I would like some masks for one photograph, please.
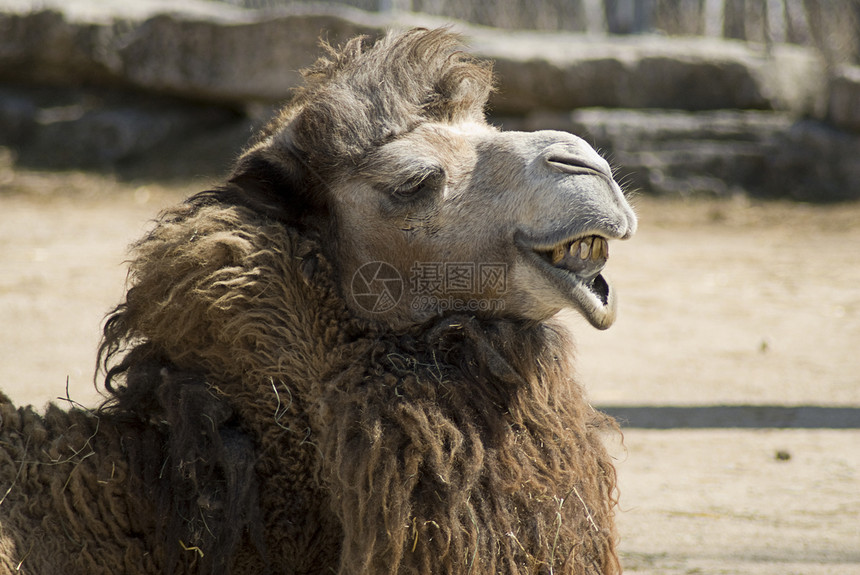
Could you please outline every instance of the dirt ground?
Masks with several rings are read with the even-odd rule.
[[[635,406],[705,406],[727,404],[840,406],[860,409],[860,204],[821,206],[729,200],[663,200],[641,197],[634,200],[641,219],[640,232],[629,242],[612,244],[608,273],[620,297],[619,320],[608,332],[597,332],[576,316],[569,317],[577,334],[579,375],[595,404]],[[847,430],[805,429],[625,430],[623,446],[613,442],[621,484],[621,546],[627,573],[860,574],[860,415],[855,427]],[[128,183],[104,175],[23,171],[0,159],[0,387],[18,403],[41,405],[68,392],[73,399],[90,406],[99,400],[91,383],[101,319],[123,293],[125,250],[160,209],[206,184],[204,180],[176,184]]]

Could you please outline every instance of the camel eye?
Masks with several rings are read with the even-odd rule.
[[[425,197],[441,189],[445,182],[445,171],[441,168],[433,167],[422,171],[394,188],[391,194],[394,198],[401,200],[410,200]]]

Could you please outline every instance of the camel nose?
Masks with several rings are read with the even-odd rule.
[[[585,140],[565,132],[548,131],[540,133],[544,138],[555,140],[544,148],[541,154],[544,161],[551,169],[575,175],[584,174],[595,174],[611,179],[612,173],[609,165]]]
[[[613,178],[612,170],[608,162],[583,139],[565,132],[546,131],[534,133],[544,146],[539,155],[539,165],[553,173],[565,176],[581,176],[586,175],[597,176],[605,181],[606,186],[599,186],[597,195],[603,199],[602,205],[607,214],[615,214],[610,218],[615,220],[617,239],[628,239],[633,236],[638,226],[638,222],[635,213],[627,201],[621,188]]]

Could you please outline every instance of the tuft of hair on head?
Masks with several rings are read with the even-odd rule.
[[[306,85],[296,91],[292,102],[267,130],[270,135],[287,130],[293,146],[307,156],[309,163],[321,171],[340,163],[352,164],[373,148],[413,129],[423,122],[484,122],[484,108],[493,88],[492,64],[477,59],[463,51],[461,37],[445,28],[435,29],[415,29],[400,33],[389,33],[373,43],[366,37],[355,38],[338,48],[323,44],[327,53],[312,66],[302,71]]]
[[[484,108],[493,88],[493,76],[490,63],[479,60],[463,51],[461,37],[445,28],[435,29],[415,29],[399,33],[391,32],[374,41],[367,37],[357,37],[336,48],[324,42],[325,55],[303,73],[306,85],[297,89],[290,103],[262,131],[237,162],[226,186],[197,196],[193,203],[221,202],[232,205],[242,205],[266,216],[305,230],[324,227],[329,220],[327,194],[332,184],[348,170],[353,170],[375,149],[427,122],[450,123],[485,123]]]

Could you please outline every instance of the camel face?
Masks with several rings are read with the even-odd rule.
[[[615,318],[615,295],[601,272],[609,255],[608,241],[631,237],[637,222],[607,164],[584,140],[563,132],[507,133],[487,125],[483,110],[492,87],[492,70],[459,50],[457,38],[444,30],[415,30],[402,35],[389,35],[371,46],[358,39],[323,59],[305,73],[308,83],[240,161],[231,180],[256,207],[292,224],[317,229],[336,272],[342,298],[357,314],[401,329],[449,312],[542,321],[564,308],[578,309],[596,328],[608,328]]]
[[[606,329],[615,319],[615,294],[601,272],[608,260],[610,240],[630,238],[636,229],[636,218],[611,174],[609,166],[584,140],[563,132],[502,132],[481,122],[458,124],[426,123],[371,152],[354,171],[331,188],[331,207],[338,225],[335,234],[342,292],[355,312],[398,326],[420,323],[439,313],[466,311],[488,316],[503,316],[542,321],[564,308],[578,309],[595,328]]]

